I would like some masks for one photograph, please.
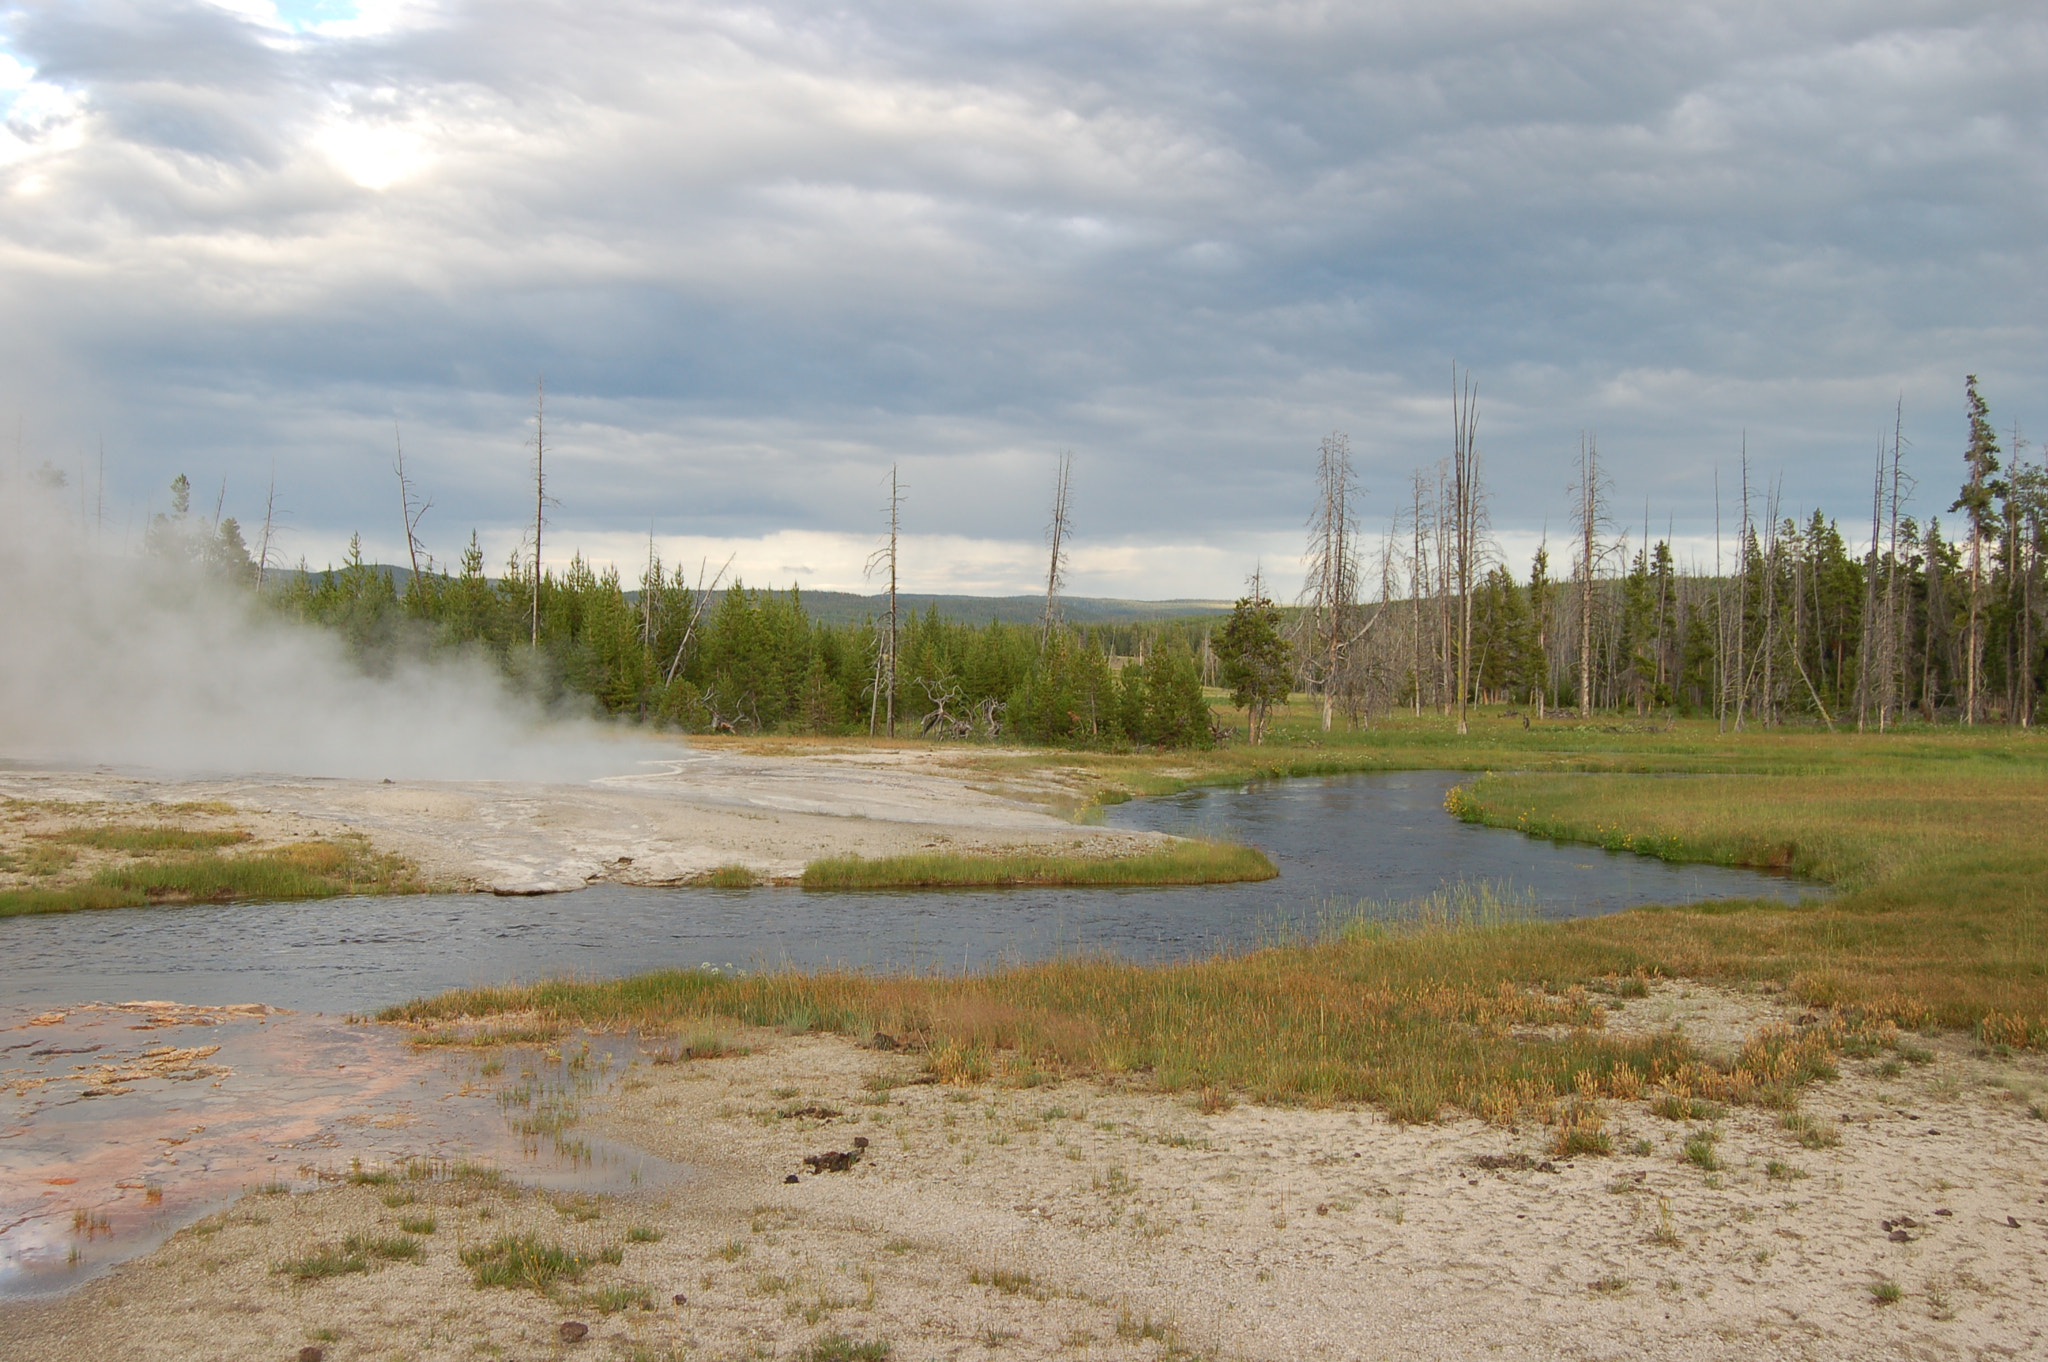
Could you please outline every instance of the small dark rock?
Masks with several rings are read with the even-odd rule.
[[[785,1184],[795,1184],[800,1182],[800,1176],[793,1173],[787,1175],[784,1180]]]
[[[2007,1227],[2016,1229],[2021,1227],[2020,1222],[2015,1218],[2009,1215],[2006,1220]]]
[[[1327,1216],[1329,1212],[1329,1206],[1325,1203],[1318,1203],[1315,1209],[1318,1216]]]
[[[869,1040],[869,1048],[878,1051],[894,1051],[900,1048],[900,1043],[893,1037],[885,1033],[877,1032]]]
[[[297,1354],[298,1362],[322,1362],[324,1355],[324,1351],[320,1346],[308,1345],[300,1349]]]
[[[687,1306],[687,1296],[680,1294],[673,1296],[673,1303],[678,1307]]]
[[[1556,1173],[1558,1170],[1557,1166],[1551,1161],[1546,1160],[1536,1164],[1536,1171],[1547,1173]]]
[[[804,1157],[801,1161],[815,1173],[848,1171],[860,1158],[862,1153],[858,1149],[845,1152],[835,1150]]]
[[[1898,1227],[1909,1229],[1919,1228],[1922,1227],[1921,1223],[1908,1216],[1902,1216],[1897,1219],[1895,1223]]]
[[[1942,1217],[1952,1217],[1953,1213],[1951,1209],[1945,1208],[1935,1210],[1934,1215]]]
[[[1509,1154],[1489,1154],[1475,1156],[1471,1161],[1474,1166],[1483,1170],[1494,1171],[1510,1170],[1515,1171],[1527,1171],[1539,1167],[1526,1153],[1516,1152]]]
[[[559,1335],[563,1342],[572,1343],[579,1342],[586,1338],[589,1333],[589,1325],[579,1321],[565,1321],[559,1327]]]
[[[869,1139],[864,1136],[856,1136],[853,1141],[854,1146],[856,1150],[866,1150],[869,1146]]]
[[[1900,1243],[1908,1243],[1913,1242],[1913,1236],[1903,1229],[1896,1229],[1891,1231],[1888,1237],[1891,1242]]]

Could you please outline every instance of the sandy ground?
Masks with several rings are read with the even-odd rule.
[[[0,797],[85,806],[224,805],[253,838],[250,848],[352,832],[412,861],[434,883],[504,894],[573,890],[598,879],[631,884],[676,884],[724,865],[741,864],[765,879],[790,880],[812,859],[848,854],[876,857],[932,850],[975,852],[1030,848],[1094,855],[1122,855],[1156,843],[1156,834],[1082,828],[1017,795],[1042,796],[1051,789],[986,790],[944,749],[791,749],[686,747],[677,741],[657,760],[596,780],[552,784],[514,781],[394,782],[261,776],[185,780],[128,772],[0,768]]]
[[[1839,1146],[1806,1149],[1767,1112],[1737,1108],[1720,1121],[1718,1173],[1681,1159],[1690,1126],[1657,1119],[1644,1103],[1612,1105],[1618,1155],[1549,1161],[1541,1126],[1510,1131],[1471,1121],[1402,1128],[1369,1111],[1238,1107],[1212,1115],[1131,1084],[958,1090],[916,1083],[917,1061],[831,1038],[758,1033],[748,1056],[635,1066],[586,1126],[697,1170],[689,1180],[601,1201],[570,1201],[452,1181],[253,1197],[61,1301],[0,1306],[0,1354],[16,1362],[65,1359],[291,1358],[313,1345],[331,1362],[376,1358],[803,1358],[829,1336],[891,1344],[893,1358],[1967,1358],[2048,1356],[2048,1123],[2029,1113],[2048,1083],[2042,1056],[1992,1057],[1957,1038],[1925,1040],[1924,1063],[1845,1059],[1842,1078],[1811,1090],[1805,1110],[1839,1124]],[[532,1232],[580,1250],[620,1255],[555,1293],[473,1288],[457,1254],[506,1232]],[[1679,1027],[1712,1049],[1781,1014],[1772,1000],[1676,983],[1624,1005],[1618,1028]],[[423,1260],[295,1285],[273,1265],[350,1233],[397,1234],[399,1218],[432,1212]],[[802,1156],[852,1148],[860,1137],[867,1155],[848,1172],[809,1173]],[[1474,1160],[1521,1153],[1531,1166],[1488,1169]],[[602,1309],[643,1289],[649,1308]],[[582,1342],[561,1341],[566,1320],[590,1326]],[[1882,1305],[1872,1289],[1888,1281],[1902,1296]]]

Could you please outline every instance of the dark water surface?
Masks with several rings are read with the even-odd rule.
[[[1824,892],[1811,883],[1749,871],[1671,864],[1466,825],[1442,811],[1444,793],[1469,776],[1442,772],[1409,772],[1267,782],[1129,803],[1108,810],[1110,825],[1239,839],[1265,849],[1282,875],[1264,884],[1180,888],[822,893],[596,886],[575,893],[532,898],[445,895],[131,909],[0,920],[0,1010],[147,997],[196,1004],[262,1003],[323,1012],[364,1011],[453,987],[571,974],[591,978],[703,964],[742,970],[783,963],[956,971],[1086,949],[1141,959],[1179,958],[1258,942],[1360,904],[1395,905],[1464,881],[1500,885],[1548,918],[1594,915],[1642,904],[1761,897],[1790,901]]]

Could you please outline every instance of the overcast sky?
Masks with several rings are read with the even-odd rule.
[[[1946,510],[1961,472],[1963,374],[1977,372],[2001,430],[2048,425],[2048,6],[2030,3],[1665,4],[1596,0],[1393,3],[837,3],[0,0],[0,405],[15,428],[2,491],[47,458],[91,501],[104,439],[109,531],[130,539],[175,472],[250,524],[274,470],[285,555],[324,565],[358,529],[375,557],[403,555],[391,459],[394,423],[431,508],[421,532],[444,562],[478,529],[495,571],[529,518],[534,381],[547,383],[551,562],[573,550],[638,569],[651,530],[670,561],[731,553],[752,583],[860,588],[896,462],[904,485],[904,582],[918,589],[1004,593],[1037,585],[1057,451],[1073,449],[1077,593],[1229,597],[1257,561],[1292,589],[1321,436],[1348,432],[1375,527],[1450,448],[1450,365],[1472,368],[1496,534],[1520,571],[1538,534],[1564,525],[1580,431],[1594,431],[1612,478],[1617,524],[1670,526],[1690,551],[1712,555],[1716,466],[1729,519],[1744,431],[1758,481],[1782,480],[1783,506],[1868,521],[1870,461],[1901,395],[1920,512]]]

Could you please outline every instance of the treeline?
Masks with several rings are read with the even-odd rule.
[[[494,579],[473,535],[457,570],[397,576],[364,561],[358,536],[339,569],[263,574],[232,517],[210,525],[191,516],[182,477],[172,488],[172,512],[152,521],[147,544],[153,555],[203,565],[259,592],[269,609],[335,631],[368,670],[388,669],[402,659],[456,651],[486,656],[514,683],[552,703],[584,703],[604,713],[694,732],[909,733],[1093,745],[1207,746],[1217,738],[1201,688],[1208,633],[1201,620],[1043,629],[994,621],[981,627],[943,619],[935,605],[897,620],[890,668],[887,620],[833,626],[806,615],[801,590],[694,589],[683,574],[653,558],[631,592],[614,568],[596,569],[578,557],[563,570],[539,573],[517,552]]]
[[[1608,538],[1597,450],[1585,447],[1576,510],[1580,528],[1562,573],[1541,548],[1523,578],[1498,560],[1474,562],[1459,529],[1484,513],[1442,475],[1417,474],[1411,506],[1382,539],[1377,562],[1360,559],[1351,579],[1378,577],[1377,601],[1361,602],[1362,590],[1311,603],[1294,630],[1305,679],[1334,709],[1360,720],[1396,708],[1456,710],[1460,702],[1525,704],[1535,711],[1712,714],[1733,725],[1808,721],[1882,728],[1905,718],[2031,724],[2048,674],[2048,474],[2014,433],[2009,467],[1974,376],[1965,386],[1967,425],[1962,483],[1947,523],[1904,515],[1905,475],[1897,430],[1875,464],[1868,528],[1845,534],[1839,521],[1817,510],[1801,518],[1781,515],[1776,494],[1753,495],[1746,466],[1724,567],[1708,572],[1681,566],[1669,540],[1622,545]],[[1343,506],[1350,469],[1326,444],[1323,505]],[[1318,562],[1344,561],[1326,546]]]
[[[474,535],[456,571],[413,572],[404,583],[363,561],[357,540],[341,568],[269,578],[234,520],[196,521],[183,477],[173,484],[173,512],[151,522],[148,548],[254,585],[271,609],[339,632],[366,667],[448,649],[484,654],[518,684],[546,698],[694,732],[917,733],[1092,745],[1204,746],[1219,739],[1202,687],[1222,685],[1249,715],[1255,742],[1269,706],[1300,690],[1320,700],[1326,728],[1341,714],[1356,726],[1395,710],[1456,712],[1478,703],[1525,705],[1539,717],[1550,712],[1712,715],[1736,726],[1804,721],[1884,727],[1905,719],[2031,724],[2048,674],[2048,476],[2014,433],[2010,469],[1973,376],[1966,385],[1965,477],[1949,523],[1904,515],[1903,442],[1896,433],[1875,464],[1868,536],[1820,512],[1782,516],[1775,495],[1753,495],[1746,462],[1725,565],[1706,571],[1680,564],[1670,541],[1626,543],[1609,538],[1596,448],[1585,444],[1569,560],[1560,570],[1544,547],[1522,577],[1488,548],[1473,393],[1462,395],[1455,458],[1416,477],[1410,503],[1381,537],[1376,560],[1362,548],[1348,448],[1340,434],[1324,440],[1302,601],[1283,610],[1255,579],[1231,618],[1085,626],[958,623],[927,612],[839,625],[810,618],[800,592],[695,586],[653,558],[633,588],[577,558],[557,573],[516,550],[498,578],[488,577]]]

